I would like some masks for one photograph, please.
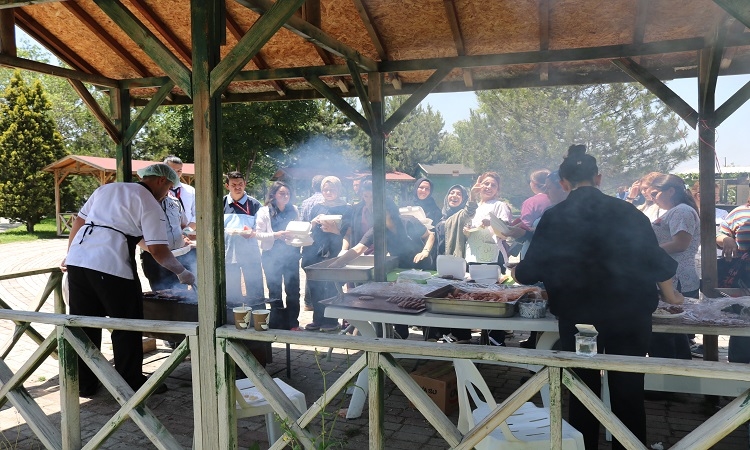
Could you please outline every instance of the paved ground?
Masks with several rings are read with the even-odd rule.
[[[274,346],[274,360],[266,369],[305,393],[309,403],[347,367],[347,361],[359,355],[335,351],[331,362],[324,359],[325,348],[292,346],[292,377],[286,380],[283,346]],[[663,442],[665,449],[707,419],[717,409],[714,403],[705,401],[702,396],[675,395],[665,399],[648,401],[646,406],[649,416],[649,443]],[[405,397],[390,381],[386,381],[386,407],[385,424],[388,449],[440,449],[448,447],[421,414],[409,406]],[[193,430],[190,361],[183,363],[167,380],[170,391],[149,400],[148,405],[185,448],[190,448]],[[57,266],[65,253],[66,239],[0,245],[0,274]],[[359,420],[336,419],[336,408],[347,406],[348,397],[342,396],[334,401],[325,418],[325,427],[341,445],[333,448],[362,449],[368,446],[367,408]],[[56,361],[49,359],[30,377],[25,386],[47,414],[58,424],[60,419],[58,371]],[[0,408],[0,449],[38,449],[42,447],[16,410],[7,404]],[[16,309],[34,309],[47,276],[35,276],[16,280],[0,282],[0,297]],[[117,409],[117,404],[105,391],[90,400],[82,399],[82,419],[84,440],[90,438]],[[483,365],[480,370],[499,401],[516,389],[528,373],[520,369]],[[106,443],[105,448],[116,449],[149,448],[154,447],[134,424],[129,421],[119,428]],[[238,433],[242,449],[257,443],[262,449],[268,446],[263,417],[240,420]],[[25,336],[5,361],[15,372],[24,362],[36,346]],[[742,427],[716,445],[718,449],[748,449],[748,428]],[[160,345],[157,351],[146,355],[143,372],[150,373],[170,349]],[[0,346],[10,336],[13,326],[6,321],[0,321]],[[105,333],[104,354],[111,358],[111,350]],[[300,323],[309,323],[311,313],[303,312]],[[508,344],[516,347],[523,335],[516,335]],[[405,367],[414,367],[417,361],[401,360]],[[721,341],[724,358],[726,351],[726,338]],[[43,334],[50,332],[50,327],[38,327]],[[51,302],[41,310],[52,312]],[[456,422],[458,416],[455,412],[448,417]],[[718,399],[718,405],[727,404],[727,399]],[[609,444],[602,441],[601,448],[609,448]],[[418,331],[411,339],[421,339]],[[323,422],[319,421],[315,425],[319,430]]]

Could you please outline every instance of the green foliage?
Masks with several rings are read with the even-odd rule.
[[[698,149],[695,144],[688,145],[685,139],[687,132],[677,116],[651,94],[632,83],[591,86],[569,86],[550,88],[483,91],[477,93],[479,108],[467,120],[456,123],[454,127],[460,148],[471,149],[464,157],[465,163],[479,173],[488,170],[498,171],[502,178],[501,192],[517,206],[531,194],[528,185],[528,176],[532,171],[542,168],[556,170],[568,146],[574,143],[586,144],[590,153],[597,157],[603,177],[603,189],[607,191],[618,185],[629,185],[635,179],[650,171],[668,172],[679,163],[695,155]]]
[[[45,218],[39,223],[35,225],[33,232],[26,231],[26,227],[22,226],[10,229],[0,233],[0,244],[4,244],[16,242],[24,242],[42,239],[58,239],[56,228],[56,223],[54,218]]]
[[[310,134],[310,123],[315,121],[319,116],[319,103],[312,101],[296,101],[292,102],[281,102],[224,104],[222,108],[222,127],[223,171],[238,170],[246,174],[249,188],[256,187],[265,183],[277,169],[284,166],[295,146],[305,141]],[[188,162],[194,161],[192,107],[186,106],[166,108],[164,122],[170,135],[175,139],[172,145],[173,153]]]
[[[446,134],[442,130],[445,124],[439,111],[434,111],[429,104],[426,108],[419,105],[398,125],[388,137],[386,145],[386,170],[391,171],[399,171],[414,176],[419,171],[418,164],[430,164],[454,162],[460,162],[461,153],[452,153],[452,148],[443,144]],[[357,155],[365,161],[368,169],[371,161],[371,151],[369,138],[361,131],[353,137],[354,147]],[[390,117],[409,97],[403,96],[386,97],[385,104],[386,117]]]
[[[54,181],[52,175],[41,171],[43,167],[65,156],[62,139],[49,113],[51,106],[40,82],[36,79],[30,87],[22,77],[20,71],[15,71],[4,93],[4,100],[0,105],[0,167],[4,167],[0,174],[0,216],[23,222],[30,233],[43,217],[54,213]]]

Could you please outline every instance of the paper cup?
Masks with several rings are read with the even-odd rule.
[[[249,325],[250,321],[250,317],[251,309],[247,307],[235,307],[233,309],[235,325],[237,329],[247,329]]]
[[[268,330],[268,321],[270,313],[270,310],[253,310],[252,313],[254,325],[254,329],[257,331],[264,331]]]

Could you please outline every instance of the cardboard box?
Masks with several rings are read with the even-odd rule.
[[[147,353],[152,352],[156,350],[156,340],[153,338],[143,337],[142,340],[143,354]]]
[[[457,381],[454,367],[451,361],[432,361],[418,367],[415,371],[410,375],[435,403],[439,409],[447,415],[458,409],[458,398]]]

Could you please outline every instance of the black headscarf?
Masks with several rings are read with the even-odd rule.
[[[468,200],[469,196],[468,190],[464,186],[457,184],[450,187],[445,197],[443,206],[442,211],[442,219],[445,220],[464,208]],[[448,197],[450,193],[453,189],[459,189],[462,194],[462,201],[459,205],[455,207],[451,207],[448,201]]]
[[[418,206],[422,208],[427,218],[432,219],[433,224],[437,224],[442,217],[442,213],[432,195],[432,191],[434,190],[434,184],[427,178],[419,178],[415,183],[413,189],[413,206]],[[430,195],[423,200],[419,199],[417,192],[419,185],[426,180],[430,185],[431,190]]]

